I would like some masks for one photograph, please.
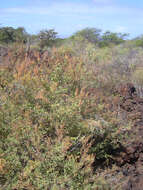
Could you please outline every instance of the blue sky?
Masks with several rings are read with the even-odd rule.
[[[130,33],[130,37],[135,37],[143,34],[143,0],[134,1],[136,0],[2,0],[0,4],[0,22],[1,26],[8,26],[17,27],[21,26],[25,27],[26,31],[30,33],[38,33],[42,29],[49,29],[53,28],[62,36],[68,36],[77,31],[82,29],[86,27],[93,27],[101,29],[104,31],[109,30],[115,32]]]

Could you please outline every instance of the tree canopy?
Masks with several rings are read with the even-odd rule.
[[[123,33],[118,33],[107,31],[103,33],[102,32],[100,29],[94,28],[86,28],[76,32],[71,38],[74,40],[79,40],[79,39],[83,41],[84,41],[84,40],[88,42],[99,46],[102,47],[108,46],[112,44],[117,45],[124,42],[126,37],[129,35],[125,33],[121,34]]]
[[[102,39],[100,45],[102,47],[107,46],[111,44],[113,44],[117,45],[124,42],[126,37],[129,35],[125,33],[121,34],[123,33],[116,33],[108,31],[107,30],[104,34],[103,32]]]
[[[84,29],[78,31],[70,37],[68,38],[63,39],[58,37],[58,33],[53,29],[49,29],[41,30],[38,34],[32,35],[33,34],[28,34],[24,28],[22,27],[15,28],[11,27],[0,27],[0,43],[3,44],[8,44],[16,42],[25,43],[29,41],[30,40],[32,44],[39,46],[41,48],[47,47],[51,47],[55,45],[57,46],[61,45],[66,41],[75,41],[80,43],[84,42],[93,44],[97,46],[102,47],[113,45],[117,45],[124,42],[128,34],[124,33],[118,33],[107,31],[103,33],[100,29],[96,28],[90,28],[88,27]],[[136,41],[138,46],[142,46],[142,38],[141,38]]]
[[[101,30],[96,28],[86,28],[84,29],[79,31],[75,33],[72,37],[73,39],[77,37],[81,37],[91,43],[98,43],[100,40]]]
[[[55,29],[51,29],[49,30],[43,30],[39,32],[38,37],[40,47],[42,48],[46,46],[46,47],[53,46],[53,45],[56,41],[57,35],[58,33],[53,30]]]
[[[28,35],[23,27],[19,27],[16,29],[15,29],[12,27],[1,27],[0,30],[0,42],[3,43],[7,44],[15,42],[19,41],[17,42],[26,42],[27,36]]]

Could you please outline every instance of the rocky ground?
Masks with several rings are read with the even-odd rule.
[[[121,85],[117,88],[116,93],[118,93],[120,98],[119,104],[121,111],[125,113],[127,117],[127,119],[132,121],[133,124],[131,129],[128,134],[129,138],[123,142],[123,146],[122,147],[114,158],[115,163],[117,167],[116,172],[121,174],[122,174],[122,179],[123,183],[122,188],[124,190],[143,190],[143,98],[138,97],[136,90],[133,84],[129,83],[127,84]]]
[[[125,137],[117,150],[115,151],[115,153],[113,149],[111,153],[113,157],[111,163],[109,163],[109,167],[105,169],[103,165],[103,160],[97,160],[95,155],[89,167],[92,167],[99,175],[104,177],[111,185],[113,189],[132,190],[143,190],[143,98],[138,97],[136,90],[133,84],[127,83],[128,84],[123,84],[117,87],[115,93],[118,97],[118,104],[120,108],[120,112],[125,114],[127,120],[132,122],[132,128],[127,132],[128,138]],[[97,136],[92,135],[86,139],[85,142],[77,143],[75,147],[71,147],[71,149],[79,149],[83,158],[86,153],[88,158],[88,152],[90,147],[96,147]],[[102,168],[101,169],[96,168]]]
[[[143,99],[137,96],[135,87],[131,84],[125,84],[127,85],[122,85],[118,90],[119,93],[121,97],[120,106],[122,110],[126,111],[128,119],[132,120],[133,124],[133,126],[131,130],[130,135],[131,139],[126,142],[126,146],[124,147],[124,151],[120,153],[118,159],[116,163],[120,166],[124,176],[129,178],[127,183],[123,188],[123,189],[128,190],[142,190],[143,188]]]

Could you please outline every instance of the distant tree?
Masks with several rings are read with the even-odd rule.
[[[101,47],[108,46],[112,44],[118,45],[119,44],[124,42],[126,37],[129,35],[125,33],[124,34],[120,33],[114,33],[109,31],[105,31],[107,32],[103,33],[102,38],[100,44]]]
[[[40,31],[40,33],[38,35],[39,44],[41,48],[48,47],[49,47],[53,46],[56,42],[57,36],[58,33],[53,30],[55,29],[51,29],[49,30],[44,30]]]
[[[14,41],[26,43],[27,39],[28,35],[29,36],[25,29],[22,27],[17,27],[19,28],[15,29],[14,34]]]
[[[143,35],[142,35],[138,37],[134,39],[133,38],[133,42],[134,42],[136,46],[143,47]]]
[[[97,43],[100,41],[101,35],[100,37],[101,30],[96,28],[86,28],[84,29],[79,31],[75,33],[72,37],[72,39],[76,38],[77,37],[81,37],[83,39],[87,40],[88,42],[96,44]]]
[[[23,27],[18,27],[20,28],[15,29],[12,27],[1,27],[0,30],[0,43],[4,43],[7,44],[15,42],[19,41],[17,42],[26,42],[27,36],[28,35]]]
[[[14,29],[11,27],[1,27],[0,30],[0,42],[3,43],[8,43],[6,44],[13,42],[14,40]]]

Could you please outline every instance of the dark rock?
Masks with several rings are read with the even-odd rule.
[[[117,87],[116,92],[118,92],[121,96],[126,98],[126,99],[130,98],[135,95],[136,95],[136,90],[133,84],[132,83],[128,83],[126,84],[121,84],[121,85]]]
[[[130,177],[130,178],[127,185],[125,186],[124,190],[143,190],[143,175],[138,175],[140,176],[134,176]]]
[[[121,98],[119,103],[121,110],[125,111],[127,115],[127,118],[133,122],[134,122],[134,124],[131,130],[133,137],[128,141],[128,145],[129,146],[125,147],[124,151],[119,154],[118,159],[116,157],[115,160],[116,164],[120,166],[123,174],[124,176],[129,177],[128,183],[123,187],[123,190],[143,190],[143,99],[137,96],[136,91],[136,90],[133,84],[129,83],[125,84],[121,84],[117,89],[118,94]]]

